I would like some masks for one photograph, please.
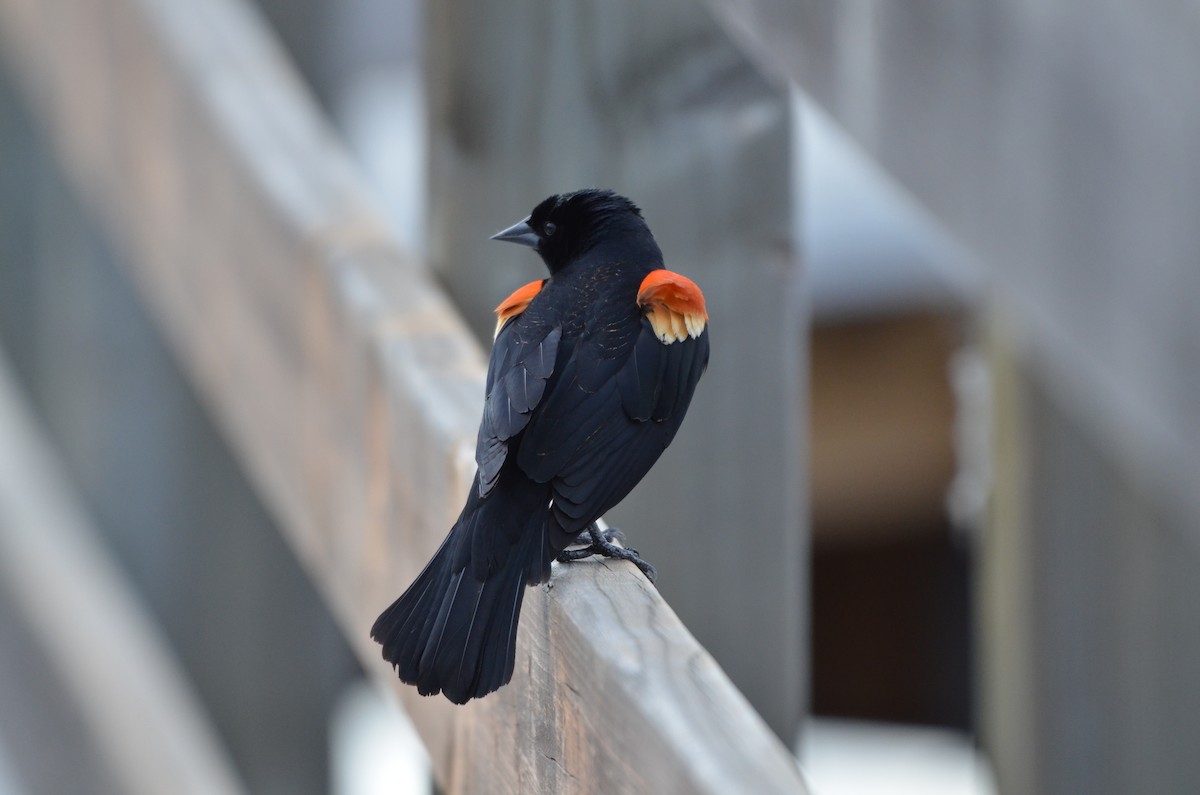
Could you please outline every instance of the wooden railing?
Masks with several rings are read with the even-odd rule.
[[[0,37],[71,182],[129,262],[129,272],[175,353],[220,424],[369,671],[392,684],[427,745],[439,779],[450,792],[626,792],[764,793],[804,791],[794,760],[646,580],[629,565],[581,565],[556,574],[552,589],[534,588],[525,600],[514,683],[489,698],[458,708],[398,684],[367,635],[372,618],[411,580],[442,538],[468,485],[482,387],[483,357],[454,310],[414,257],[398,248],[365,195],[354,169],[257,17],[238,0],[0,0]]]

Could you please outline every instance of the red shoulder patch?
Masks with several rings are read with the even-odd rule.
[[[665,270],[655,270],[645,277],[639,289],[637,301],[644,311],[660,341],[667,344],[697,337],[704,331],[708,321],[708,316],[703,295],[698,286],[691,280],[679,274]]]
[[[498,335],[500,331],[508,321],[524,312],[530,302],[540,291],[545,283],[544,279],[531,282],[519,288],[507,298],[496,308],[497,320],[495,335]]]

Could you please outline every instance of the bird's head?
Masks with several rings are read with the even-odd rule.
[[[609,190],[586,189],[549,197],[536,206],[529,216],[511,227],[493,235],[491,239],[513,242],[529,246],[537,251],[553,275],[597,246],[608,245],[621,248],[636,256],[649,256],[661,262],[661,255],[638,207],[630,200]]]

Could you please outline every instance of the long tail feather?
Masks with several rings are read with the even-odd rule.
[[[405,593],[381,614],[371,629],[372,638],[383,645],[383,657],[394,665],[402,681],[415,685],[423,696],[440,692],[457,705],[494,691],[510,680],[514,670],[517,626],[526,584],[546,579],[554,550],[547,548],[547,524],[552,521],[546,496],[522,497],[519,507],[495,494],[486,501],[471,501],[437,553]],[[491,548],[479,542],[481,532],[493,539]],[[519,525],[512,525],[514,516],[523,518]]]

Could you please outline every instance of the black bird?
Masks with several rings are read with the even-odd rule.
[[[523,286],[500,304],[476,454],[478,472],[461,514],[436,554],[406,592],[379,616],[370,633],[405,683],[415,684],[422,695],[441,693],[457,705],[494,691],[512,679],[517,627],[525,586],[549,580],[552,560],[566,561],[597,554],[632,560],[653,580],[654,568],[598,530],[596,520],[628,494],[662,454],[678,430],[709,357],[708,318],[702,293],[691,280],[664,269],[662,254],[637,205],[612,191],[588,189],[547,198],[524,220],[492,237],[533,247],[549,269],[549,277]],[[583,535],[591,541],[587,549],[567,550]]]

